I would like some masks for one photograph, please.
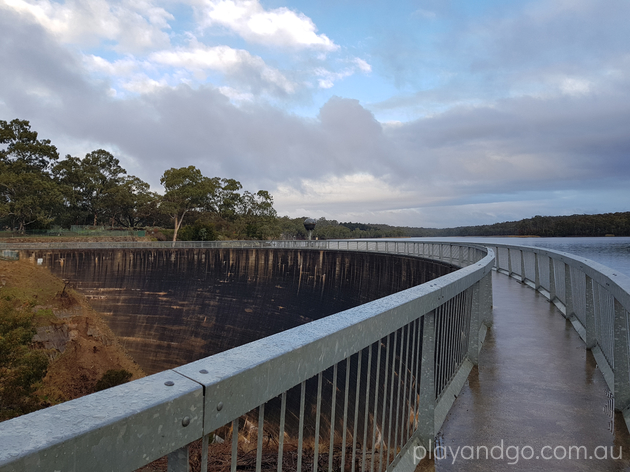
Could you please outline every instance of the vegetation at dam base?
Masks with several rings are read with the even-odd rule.
[[[144,373],[124,351],[100,316],[93,311],[81,297],[48,271],[24,261],[0,261],[0,421],[8,419],[119,384],[130,379],[144,377]]]
[[[39,139],[37,131],[32,131],[28,121],[15,119],[9,122],[0,120],[0,228],[7,230],[4,235],[31,233],[49,235],[68,235],[62,228],[92,228],[87,234],[96,236],[96,229],[121,229],[150,228],[148,237],[160,240],[305,239],[307,234],[303,226],[305,216],[300,218],[278,217],[271,194],[263,189],[253,193],[243,189],[240,182],[232,178],[206,177],[194,166],[167,169],[162,175],[163,195],[150,191],[149,184],[128,173],[112,154],[102,148],[88,153],[82,159],[69,155],[61,160],[57,148],[48,139]],[[594,215],[538,216],[522,220],[485,225],[439,229],[344,222],[319,218],[313,234],[313,238],[324,239],[402,237],[486,236],[630,236],[630,212]],[[120,234],[112,232],[98,237]]]

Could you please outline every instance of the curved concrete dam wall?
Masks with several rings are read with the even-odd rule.
[[[337,251],[278,249],[174,249],[25,250],[20,252],[20,259],[30,258],[41,263],[86,296],[94,308],[99,311],[130,354],[148,374],[181,365],[365,303],[434,279],[457,269],[446,263],[398,255]],[[331,418],[331,399],[334,380],[333,367],[324,372],[321,429],[322,438],[327,438],[333,426],[338,438],[344,429],[343,410],[344,398],[348,398],[348,412],[354,412],[357,398],[359,411],[364,412],[366,399],[373,406],[377,390],[380,403],[375,417],[371,409],[366,425],[362,414],[357,424],[356,435],[362,437],[365,426],[370,431],[375,427],[377,444],[381,441],[381,425],[394,424],[405,425],[414,421],[411,405],[413,398],[403,399],[400,410],[387,410],[381,406],[384,397],[393,395],[392,379],[409,375],[409,383],[416,381],[411,362],[402,356],[404,342],[409,350],[409,334],[399,330],[373,346],[371,364],[381,368],[371,370],[370,383],[380,387],[371,389],[371,397],[356,396],[358,355],[353,356],[350,364],[339,363],[335,393],[337,408],[335,417]],[[265,410],[265,432],[278,436],[280,419],[280,398],[269,401]],[[313,425],[317,401],[317,378],[306,382],[306,424]],[[257,414],[254,410],[240,419],[240,429],[245,436],[257,430]],[[287,411],[294,412],[300,409],[300,386],[290,389],[287,395]],[[299,419],[287,414],[285,429],[288,438],[298,438]],[[366,386],[368,357],[364,349],[362,357],[361,385]],[[355,437],[355,428],[351,420],[345,427],[350,437]],[[313,438],[315,430],[305,428],[304,439]]]
[[[416,258],[381,254],[335,251],[276,249],[207,249],[125,249],[29,250],[21,251],[20,258],[38,259],[56,275],[70,281],[71,285],[86,296],[94,308],[99,311],[130,354],[148,374],[154,373],[199,359],[335,313],[417,285],[455,270],[450,264]]]

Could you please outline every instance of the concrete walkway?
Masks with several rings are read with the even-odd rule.
[[[481,351],[479,369],[475,368],[441,429],[436,442],[446,450],[445,458],[422,461],[417,471],[630,471],[630,438],[622,416],[613,414],[611,395],[593,357],[572,327],[555,307],[533,290],[506,276],[494,273],[493,277],[494,297],[494,324]]]

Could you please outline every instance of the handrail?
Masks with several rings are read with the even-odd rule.
[[[491,243],[486,245],[495,251],[495,270],[518,280],[539,292],[555,305],[572,324],[594,356],[614,397],[615,409],[623,413],[626,424],[630,430],[630,329],[630,277],[589,259],[563,252],[531,246]]]
[[[330,445],[341,443],[343,454],[328,454],[328,470],[347,464],[354,471],[358,454],[363,464],[378,465],[380,470],[412,471],[414,448],[433,439],[475,363],[491,319],[491,271],[495,260],[492,251],[472,244],[392,241],[274,241],[248,242],[177,243],[175,247],[265,247],[382,252],[444,261],[463,268],[431,281],[354,308],[164,372],[0,423],[0,471],[71,470],[133,470],[168,454],[170,470],[188,470],[188,443],[203,438],[202,449],[206,451],[211,434],[225,425],[231,425],[232,451],[237,451],[241,416],[257,417],[257,465],[261,463],[264,436],[276,439],[278,456],[281,460],[290,416],[300,419],[297,438],[298,471],[303,460],[305,434],[312,432],[313,465],[316,472],[319,454],[327,454]],[[118,243],[114,247],[159,247],[172,250],[172,244]],[[307,393],[316,411],[304,410]],[[206,470],[208,457],[202,456],[202,470]],[[271,416],[280,420],[273,425],[265,419]],[[80,248],[104,247],[88,243]],[[232,454],[233,468],[238,454]]]
[[[365,251],[417,256],[451,263],[463,267],[483,258],[485,254],[481,245],[434,241],[428,242],[414,242],[390,240],[325,240],[305,241],[287,240],[267,241],[245,240],[243,241],[187,241],[165,242],[146,241],[98,242],[26,242],[20,243],[0,242],[0,249],[22,250],[33,249],[45,250],[64,249],[76,250],[81,249],[136,249],[147,248],[151,249],[218,248],[237,248],[244,249],[267,248],[283,248],[304,249]]]

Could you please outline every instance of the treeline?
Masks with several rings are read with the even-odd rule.
[[[466,226],[442,229],[415,227],[403,227],[380,224],[370,224],[347,222],[341,222],[319,218],[312,236],[320,239],[369,238],[424,237],[508,236],[528,236],[551,237],[586,236],[596,237],[609,235],[622,236],[630,236],[630,212],[620,212],[591,215],[551,216],[538,216],[517,221],[503,222],[490,225]],[[305,218],[291,219],[281,218],[284,237],[291,239],[295,237],[302,239],[307,236],[302,224]]]
[[[346,223],[341,223],[335,220],[328,220],[324,217],[317,219],[316,226],[312,234],[312,238],[323,239],[375,238],[394,237],[404,237],[406,228],[378,224]],[[282,217],[278,219],[280,235],[283,239],[306,239],[308,235],[303,225],[305,217],[296,218]]]
[[[83,159],[69,155],[61,160],[57,149],[50,140],[38,138],[38,133],[32,130],[28,121],[15,119],[10,122],[0,120],[0,228],[21,232],[58,226],[67,228],[73,225],[82,225],[130,228],[147,227],[173,228],[169,235],[175,241],[181,229],[181,239],[212,240],[220,238],[231,239],[264,239],[278,236],[277,217],[272,197],[267,191],[261,190],[255,193],[243,191],[241,183],[234,179],[204,176],[195,166],[167,169],[160,180],[164,188],[163,196],[151,191],[149,184],[128,173],[111,153],[102,149],[87,153]]]
[[[517,221],[503,222],[490,225],[469,226],[441,229],[407,228],[404,236],[411,237],[476,236],[527,236],[550,237],[598,237],[610,235],[619,236],[630,236],[630,212],[619,212],[591,215],[549,216],[538,216]]]

